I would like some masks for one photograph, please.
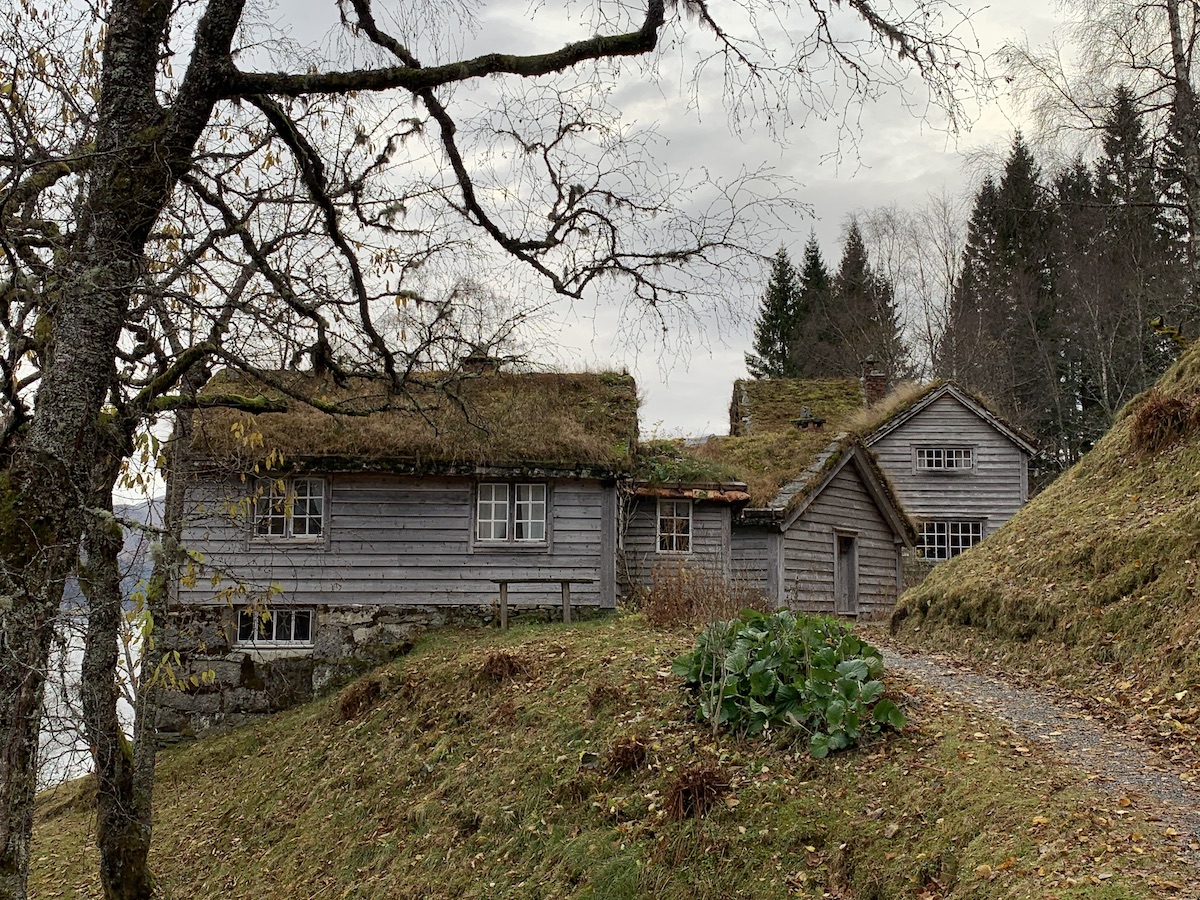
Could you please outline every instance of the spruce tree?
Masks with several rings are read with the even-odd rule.
[[[790,349],[790,373],[796,377],[821,377],[830,375],[835,361],[840,357],[841,349],[836,334],[830,325],[829,314],[831,295],[831,277],[814,233],[810,232],[805,248],[800,280],[800,295]]]
[[[907,349],[903,341],[892,285],[872,270],[862,233],[856,220],[852,218],[849,224],[838,269],[832,281],[828,311],[828,322],[837,344],[837,353],[825,375],[855,376],[861,374],[863,360],[874,355],[892,379],[906,370]]]
[[[752,378],[782,377],[793,374],[789,363],[789,344],[797,329],[796,319],[800,302],[801,286],[795,269],[786,250],[781,246],[773,259],[770,276],[755,325],[753,352],[745,354],[745,361]]]

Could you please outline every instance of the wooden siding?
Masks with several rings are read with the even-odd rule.
[[[1013,442],[949,395],[941,397],[873,445],[871,449],[896,488],[906,512],[916,521],[935,519],[986,521],[986,534],[992,533],[1016,513],[1027,498],[1027,456]],[[973,447],[975,467],[970,472],[917,472],[915,468],[914,447],[939,445]]]
[[[898,546],[894,533],[883,517],[853,464],[847,464],[840,471],[783,536],[783,577],[784,599],[789,606],[805,611],[831,614],[835,611],[834,590],[834,551],[836,536],[839,532],[857,536],[859,618],[873,618],[889,613],[897,597]]]
[[[730,508],[728,504],[696,501],[692,503],[692,551],[686,554],[657,552],[657,499],[641,497],[629,499],[628,513],[623,524],[621,552],[622,558],[620,588],[626,594],[638,586],[650,586],[654,568],[659,565],[699,566],[722,577],[730,575]]]
[[[760,591],[774,607],[784,606],[783,535],[775,528],[764,526],[744,526],[733,528],[731,547],[731,568],[735,581],[751,589]]]
[[[592,578],[593,584],[572,586],[573,602],[610,607],[615,605],[615,564],[612,552],[605,553],[605,516],[616,518],[615,487],[595,481],[550,480],[546,546],[531,547],[516,545],[489,547],[473,545],[474,480],[373,475],[331,475],[327,476],[325,540],[312,543],[250,541],[247,521],[231,521],[225,510],[246,488],[236,481],[194,489],[190,495],[191,513],[183,534],[186,548],[204,554],[207,568],[193,587],[179,587],[181,603],[214,603],[217,591],[237,581],[264,591],[272,583],[281,589],[280,602],[300,604],[410,604],[433,605],[489,604],[499,597],[493,578]],[[513,603],[558,603],[559,585],[511,585],[510,598]],[[220,588],[212,585],[211,576],[220,570],[229,573]],[[609,546],[615,541],[615,521],[609,524]]]

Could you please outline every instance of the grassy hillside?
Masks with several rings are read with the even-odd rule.
[[[1196,591],[1200,568],[1200,345],[1195,346],[1166,374],[1157,387],[1131,402],[1095,449],[1024,508],[1009,524],[979,547],[937,568],[922,585],[904,595],[893,620],[902,639],[931,647],[956,648],[987,655],[1007,666],[1047,676],[1153,722],[1158,729],[1195,743],[1200,700],[1200,600]]]
[[[254,897],[459,898],[791,897],[884,898],[1123,898],[1197,895],[1156,826],[1126,800],[1094,793],[1075,774],[1056,769],[987,720],[969,714],[938,695],[893,681],[889,693],[909,711],[906,732],[816,763],[798,746],[717,740],[692,722],[669,661],[691,643],[689,637],[651,631],[639,615],[578,626],[436,634],[423,640],[412,654],[332,697],[241,730],[162,754],[154,859],[164,898]],[[97,896],[85,781],[43,796],[35,832],[33,894],[37,898]],[[690,813],[708,800],[712,806],[701,819]]]

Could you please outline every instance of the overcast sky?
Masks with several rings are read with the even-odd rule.
[[[798,262],[810,231],[814,231],[831,268],[838,262],[842,229],[848,215],[858,210],[894,204],[903,207],[923,203],[931,192],[968,190],[972,178],[966,157],[980,148],[1007,145],[1020,121],[1001,101],[979,110],[970,130],[953,137],[902,109],[898,95],[888,94],[862,109],[860,141],[831,159],[821,160],[838,149],[837,132],[828,124],[810,121],[787,132],[782,146],[759,129],[732,136],[720,106],[711,102],[699,115],[681,110],[677,95],[644,92],[628,112],[643,122],[654,121],[668,141],[665,155],[681,168],[702,163],[717,172],[732,173],[751,160],[768,163],[800,183],[798,197],[810,206],[811,216],[796,216],[781,240]],[[726,433],[732,381],[747,376],[742,355],[751,347],[752,323],[764,284],[746,285],[742,297],[731,299],[742,313],[738,319],[706,320],[684,340],[682,350],[665,350],[652,342],[629,346],[616,313],[621,298],[601,296],[595,310],[578,306],[562,317],[554,332],[563,349],[554,357],[559,364],[626,368],[636,376],[643,395],[642,428],[663,435]],[[987,55],[1006,41],[1026,35],[1036,44],[1048,40],[1057,24],[1044,0],[1006,0],[991,7],[976,5],[971,19],[982,50]]]

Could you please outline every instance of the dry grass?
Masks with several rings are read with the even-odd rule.
[[[414,694],[389,689],[369,712],[345,726],[332,727],[336,696],[159,755],[152,867],[164,899],[317,898],[472,900],[687,898],[920,897],[936,878],[948,896],[988,900],[1052,896],[1062,900],[1142,900],[1199,895],[1172,846],[1138,804],[1118,810],[1116,801],[1036,752],[1015,752],[1011,735],[982,713],[962,709],[935,692],[891,678],[888,689],[904,699],[911,724],[903,732],[818,763],[790,746],[726,739],[716,744],[690,718],[670,661],[692,644],[690,636],[653,631],[636,615],[581,625],[428,633],[409,655],[381,670],[392,685],[412,684]],[[99,900],[89,786],[82,781],[42,796],[31,851],[31,897]],[[608,775],[603,766],[583,771],[580,760],[606,752],[631,734],[647,746],[647,757],[633,774]],[[530,662],[529,676],[506,684],[502,699],[475,679],[482,659],[503,651]],[[720,765],[728,791],[700,818],[672,818],[702,805],[716,786],[708,777],[685,789],[678,773]],[[588,717],[586,698],[601,683],[624,685],[627,699],[612,716]]]
[[[499,684],[523,676],[528,670],[528,663],[518,655],[507,651],[497,651],[487,654],[479,670],[479,676],[482,681],[494,684]]]
[[[635,771],[643,766],[647,760],[648,748],[644,741],[636,736],[622,736],[615,740],[608,753],[605,768],[606,773],[613,777]]]
[[[1153,388],[1142,397],[1133,411],[1130,427],[1130,442],[1133,453],[1145,456],[1163,452],[1176,443],[1195,434],[1200,426],[1200,407],[1193,396],[1171,396]]]
[[[694,449],[695,455],[717,461],[740,476],[751,496],[751,505],[757,507],[770,506],[784,484],[798,476],[836,436],[825,427],[821,430],[800,430],[794,427],[776,432],[755,433],[744,436],[714,437]]]
[[[669,818],[678,823],[690,818],[703,818],[730,789],[730,775],[723,767],[716,763],[706,762],[685,769],[679,773],[669,787],[664,802],[664,807]]]
[[[743,609],[754,609],[766,612],[771,609],[764,594],[727,578],[702,566],[672,562],[658,564],[652,569],[649,587],[642,590],[636,600],[651,627],[672,628],[682,625],[695,625],[735,618]]]
[[[629,471],[636,442],[638,401],[632,377],[613,373],[501,373],[453,382],[428,378],[411,382],[403,395],[391,394],[383,382],[356,378],[346,387],[303,373],[279,373],[288,394],[317,401],[334,412],[326,412],[291,398],[289,411],[254,414],[216,407],[195,413],[194,453],[247,466],[260,461],[273,449],[289,460],[323,459],[358,466],[389,462],[418,467],[462,463],[569,465],[583,464]],[[216,376],[205,389],[210,394],[230,394],[279,400],[285,393],[226,373]]]
[[[384,678],[372,676],[355,682],[342,691],[338,697],[336,721],[340,723],[350,722],[361,717],[378,703],[386,690],[387,684]]]
[[[849,417],[846,423],[846,428],[864,436],[868,436],[888,420],[911,407],[927,394],[941,385],[943,381],[936,381],[928,384],[907,381],[896,384],[883,399],[872,407],[859,409]]]

